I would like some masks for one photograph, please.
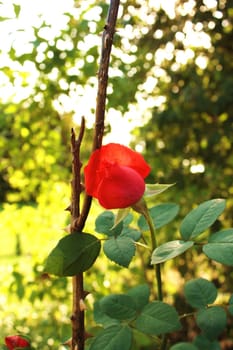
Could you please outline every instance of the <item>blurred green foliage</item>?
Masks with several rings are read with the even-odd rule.
[[[192,10],[188,13],[169,18],[166,13],[161,12],[158,20],[151,27],[146,35],[139,42],[139,47],[145,49],[141,51],[151,51],[151,47],[155,47],[157,51],[163,47],[167,47],[167,54],[157,67],[153,64],[150,70],[146,70],[146,76],[153,76],[153,71],[157,69],[163,76],[158,81],[157,85],[150,95],[155,98],[159,95],[166,97],[163,105],[153,109],[152,117],[147,125],[139,130],[137,134],[137,142],[141,139],[146,145],[146,152],[147,158],[154,169],[156,180],[169,183],[176,182],[176,192],[175,196],[186,208],[196,197],[200,201],[208,198],[221,196],[229,199],[228,203],[229,209],[225,219],[225,224],[232,223],[231,213],[233,204],[231,199],[233,191],[233,150],[231,140],[233,129],[233,81],[232,77],[233,65],[231,57],[233,51],[232,22],[233,15],[232,2],[219,1],[215,3],[216,7],[209,8],[201,1],[196,1]],[[206,35],[204,47],[198,47],[196,39],[198,35]],[[161,39],[157,39],[153,34],[160,30],[163,32]],[[187,26],[193,29],[193,35],[188,35]],[[188,189],[184,195],[183,189]],[[186,31],[184,24],[186,20],[186,26]],[[187,2],[183,2],[184,7]]]
[[[59,239],[64,236],[63,228],[69,223],[69,215],[63,210],[69,205],[71,168],[70,144],[70,128],[74,125],[74,115],[80,117],[83,112],[80,101],[89,106],[89,114],[85,116],[93,120],[95,98],[97,75],[102,33],[108,8],[106,1],[73,1],[71,9],[63,14],[61,25],[56,26],[42,13],[31,27],[29,37],[22,38],[22,34],[27,32],[24,25],[25,6],[11,1],[1,0],[1,28],[8,37],[0,46],[1,73],[0,78],[0,198],[1,202],[0,221],[0,257],[1,261],[0,326],[3,334],[9,334],[16,330],[29,334],[39,349],[55,348],[69,336],[70,288],[69,279],[53,280],[41,277],[41,266],[47,254]],[[137,149],[141,149],[153,169],[148,182],[177,183],[174,187],[163,196],[163,200],[175,202],[181,206],[181,214],[192,208],[192,204],[215,197],[227,198],[227,208],[214,229],[232,226],[233,190],[233,154],[232,150],[233,118],[232,32],[233,2],[224,0],[210,2],[202,0],[190,1],[177,1],[174,8],[171,3],[165,4],[126,0],[121,4],[111,61],[106,122],[106,133],[111,130],[111,114],[118,112],[133,125],[138,125],[132,132],[131,144]],[[109,291],[119,292],[150,277],[150,268],[139,259],[131,265],[134,281],[125,269],[119,274],[119,268],[113,265],[107,267],[104,256],[101,263],[97,262],[93,271],[87,273],[87,288],[95,292],[95,299]],[[177,275],[181,283],[186,271],[185,264],[189,264],[194,273],[201,268],[199,263],[195,267],[185,259],[179,261],[179,274],[173,266],[168,265],[167,274]],[[88,158],[91,148],[91,129],[88,125],[82,150],[83,162]],[[94,207],[87,223],[87,233],[94,229],[94,221],[99,208]],[[167,231],[161,230],[161,239],[175,231],[177,227],[172,223]],[[174,292],[175,287],[171,277],[168,284],[168,294]],[[207,262],[198,256],[198,250],[195,256],[208,268]],[[228,270],[229,285],[233,279],[232,271]],[[143,268],[145,276],[139,276],[138,271]],[[87,315],[92,327],[92,317],[89,311]],[[113,283],[117,275],[119,283]],[[40,322],[40,334],[36,331]]]

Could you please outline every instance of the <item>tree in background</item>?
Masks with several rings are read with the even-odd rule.
[[[232,192],[232,157],[231,136],[233,127],[232,118],[232,1],[176,1],[162,4],[149,2],[141,4],[130,0],[122,3],[116,39],[112,55],[108,96],[108,117],[109,129],[119,127],[121,121],[127,121],[131,132],[135,126],[143,126],[133,132],[137,137],[136,149],[141,147],[157,170],[156,182],[176,182],[178,190],[190,183],[193,189],[187,196],[195,196],[198,189],[198,198],[208,195],[228,197]],[[2,89],[14,88],[7,98],[1,97],[1,194],[2,200],[34,200],[44,181],[68,181],[70,166],[68,139],[70,125],[84,114],[92,123],[94,111],[100,37],[107,9],[105,2],[73,2],[70,12],[63,13],[60,27],[55,27],[54,22],[43,14],[38,15],[38,21],[32,26],[27,45],[21,46],[22,32],[27,32],[22,23],[25,8],[12,2],[7,19],[2,18],[2,23],[18,21],[18,28],[9,30],[9,38],[13,38],[7,48],[2,49],[2,65]],[[3,10],[6,3],[2,1]]]
[[[158,181],[175,181],[180,189],[184,188],[189,184],[193,190],[186,196],[195,196],[199,199],[209,196],[217,196],[230,197],[232,193],[232,171],[233,159],[231,139],[233,128],[233,121],[232,116],[233,108],[232,93],[233,95],[232,62],[232,2],[218,1],[210,2],[206,1],[186,2],[181,1],[176,7],[172,17],[161,10],[155,16],[155,20],[145,36],[139,40],[140,51],[147,53],[140,59],[152,67],[145,72],[145,82],[152,81],[155,88],[147,94],[149,99],[153,98],[156,105],[156,98],[160,97],[164,102],[152,109],[152,117],[147,125],[140,130],[140,134],[145,141],[148,154],[158,172]],[[228,204],[232,208],[232,201]]]

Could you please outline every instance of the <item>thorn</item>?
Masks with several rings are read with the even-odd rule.
[[[68,206],[68,207],[63,210],[67,211],[71,211],[71,205]]]
[[[85,299],[87,295],[91,294],[90,293],[90,292],[84,290],[83,293],[83,299]]]
[[[76,320],[76,316],[74,314],[70,316],[70,319],[71,321],[75,321]]]
[[[64,231],[68,233],[71,233],[71,225],[70,224],[64,228]]]
[[[85,340],[89,338],[93,337],[93,334],[86,332],[85,333],[84,337],[85,339]]]
[[[71,349],[72,342],[72,338],[69,339],[63,343],[62,344],[62,345],[69,346]]]
[[[83,299],[80,299],[79,304],[80,310],[82,311],[87,310],[87,307]]]
[[[69,346],[71,349],[72,343],[72,338],[71,338],[66,341],[62,343],[62,345]],[[85,332],[84,337],[85,340],[89,338],[93,337],[93,334],[91,334],[87,332]],[[75,345],[75,349],[79,350],[78,349],[78,345]]]
[[[42,273],[40,276],[41,280],[50,280],[50,275],[47,273]]]

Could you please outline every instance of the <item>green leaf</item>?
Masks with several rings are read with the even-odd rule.
[[[198,350],[198,348],[194,345],[190,343],[186,342],[182,342],[177,344],[176,344],[171,347],[170,350]]]
[[[171,241],[161,245],[153,251],[151,259],[151,264],[159,264],[175,257],[181,254],[191,247],[192,245],[193,247],[194,242],[190,241],[187,242],[179,240],[174,240],[176,241]]]
[[[132,239],[134,241],[138,241],[141,237],[141,232],[137,230],[127,226],[128,227],[124,227],[119,237],[128,237]]]
[[[128,215],[124,217],[123,222],[124,225],[127,226],[132,222],[134,217],[132,213],[128,213]]]
[[[14,10],[16,17],[18,17],[21,10],[21,6],[19,5],[14,4],[13,7],[14,5]]]
[[[104,328],[109,327],[116,324],[119,324],[119,320],[110,317],[104,313],[100,305],[100,301],[96,301],[94,304],[94,310],[93,315],[94,313],[94,319],[97,324],[101,324]]]
[[[231,229],[225,229],[217,232],[211,235],[208,241],[210,243],[233,243],[233,228],[229,228]]]
[[[151,336],[141,332],[134,327],[133,330],[133,344],[131,350],[147,350],[151,349]],[[155,342],[158,343],[158,339],[155,339]],[[137,346],[138,344],[140,347],[139,349]]]
[[[139,311],[149,302],[149,300],[150,290],[148,285],[146,284],[142,284],[144,285],[139,285],[129,290],[127,294],[128,295],[132,297],[135,303],[138,312]]]
[[[197,308],[201,308],[207,306],[207,305],[212,303],[216,300],[217,296],[217,290],[214,284],[211,282],[203,278],[199,278],[188,281],[185,285],[184,288],[184,294],[187,300],[187,301],[192,307]]]
[[[203,251],[209,258],[214,260],[218,262],[229,266],[233,266],[233,243],[229,244],[230,243],[211,243],[204,245],[203,250]]]
[[[118,236],[121,232],[123,228],[123,221],[119,222],[119,224],[115,225],[115,218],[114,214],[110,211],[104,211],[104,212],[100,214],[97,218],[95,222],[95,230],[97,233],[101,233],[105,234],[109,236]]]
[[[103,249],[106,256],[111,260],[122,266],[127,267],[128,267],[132,259],[135,254],[135,250],[136,250],[134,242],[131,238],[122,236],[119,236],[115,238],[114,237],[104,242]]]
[[[175,308],[163,302],[159,301],[155,301],[148,304],[142,309],[141,313],[136,320],[136,327],[141,331],[148,334],[154,335],[158,335],[167,333],[175,331],[181,328],[181,326],[178,315]]]
[[[212,225],[225,208],[225,199],[215,199],[204,202],[190,212],[182,221],[180,229],[181,235],[184,240],[188,240],[197,236],[200,234]]]
[[[100,307],[102,311],[103,312],[110,317],[113,318],[121,320],[126,320],[131,319],[135,317],[137,308],[134,300],[131,296],[123,294],[111,294],[111,295],[104,297],[100,300]]]
[[[229,302],[228,310],[231,315],[233,315],[233,293],[230,297]]]
[[[117,211],[117,214],[115,218],[114,227],[113,225],[112,229],[116,227],[119,223],[125,220],[129,214],[130,208],[129,206],[128,208],[120,209]]]
[[[155,197],[156,196],[163,192],[175,184],[146,184],[146,187],[144,195],[145,198]]]
[[[99,240],[95,236],[85,233],[76,232],[66,236],[59,241],[56,247],[52,250],[47,259],[45,267],[45,272],[59,276],[73,276],[89,269],[94,263],[99,253],[101,245]]]
[[[114,325],[105,329],[96,336],[94,340],[91,344],[89,350],[118,350],[116,349],[124,350],[128,350],[131,348],[132,340],[132,331],[128,326],[118,325]]]
[[[198,326],[209,340],[213,340],[218,338],[218,337],[223,331],[226,326],[227,318],[225,310],[222,307],[218,306],[213,306],[213,307],[205,309],[200,309],[197,314],[196,321]]]
[[[232,228],[230,229],[222,230],[210,236],[209,241],[209,243],[204,245],[203,247],[203,251],[209,258],[226,265],[233,266],[233,230]]]
[[[174,203],[165,203],[152,207],[149,211],[150,215],[154,223],[156,229],[157,228],[158,229],[172,221],[178,213],[179,209],[178,205]],[[146,231],[150,229],[149,228],[144,216],[140,216],[139,220],[138,221],[138,225],[142,231]]]
[[[194,340],[193,342],[199,350],[203,350],[207,349],[214,350],[221,350],[221,349],[220,345],[218,341],[211,341],[203,335],[198,335]]]

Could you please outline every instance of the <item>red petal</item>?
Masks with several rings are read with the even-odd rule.
[[[99,192],[98,188],[103,179],[108,171],[108,168],[115,164],[122,166],[128,167],[134,169],[143,179],[148,175],[150,171],[150,167],[145,161],[143,157],[138,153],[125,146],[118,144],[110,143],[93,152],[89,160],[88,165],[84,169],[85,180],[85,184],[86,192],[93,197],[98,198],[98,194]]]
[[[144,159],[140,153],[134,151],[127,147],[126,146],[114,143],[110,143],[106,145],[101,147],[101,162],[104,161],[108,161],[115,162],[120,165],[127,166],[135,170],[144,178],[148,175],[151,169]]]
[[[98,188],[98,192],[97,197],[100,203],[104,208],[108,209],[125,208],[130,206],[136,203],[142,196],[145,190],[145,184],[143,178],[134,170],[128,167],[120,166],[116,165],[111,168],[108,174],[108,176],[103,178],[101,183]]]
[[[25,339],[18,335],[12,335],[14,336],[9,336],[5,337],[5,343],[9,350],[13,350],[19,347],[23,348],[24,347],[29,347],[30,345],[30,343]]]

